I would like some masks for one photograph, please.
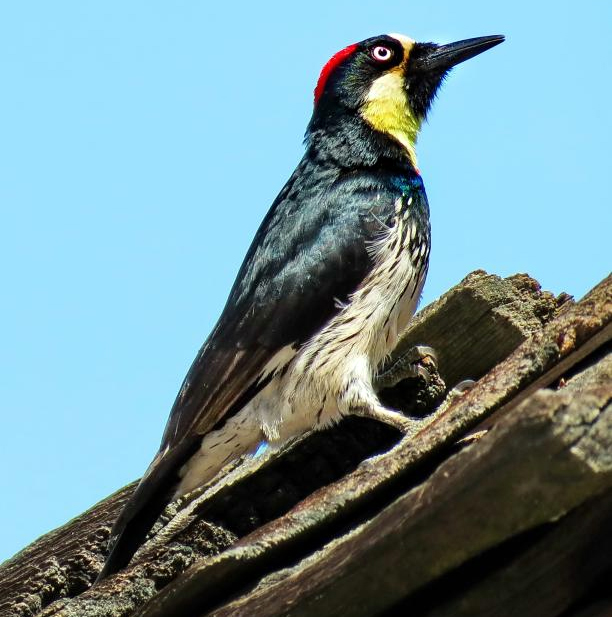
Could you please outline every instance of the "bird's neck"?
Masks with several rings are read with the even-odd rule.
[[[376,130],[358,114],[347,114],[333,118],[327,117],[321,120],[315,115],[309,126],[306,136],[306,145],[312,156],[323,162],[346,168],[361,168],[365,167],[376,168],[380,167],[402,169],[408,172],[418,172],[415,147],[418,127],[396,126],[392,132],[382,132]]]

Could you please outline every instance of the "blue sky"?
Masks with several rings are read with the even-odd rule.
[[[0,561],[141,474],[157,449],[167,414],[187,368],[218,315],[257,225],[301,156],[303,133],[311,112],[312,91],[322,64],[337,50],[354,41],[385,32],[402,32],[420,40],[447,41],[502,32],[506,43],[456,68],[443,88],[419,143],[420,165],[432,208],[433,252],[423,302],[431,301],[476,267],[503,275],[528,271],[548,289],[580,296],[610,272],[611,261],[610,137],[610,79],[612,4],[604,1],[567,2],[399,1],[360,3],[344,1],[229,3],[131,1],[71,2],[5,2],[0,9],[0,209],[0,262],[2,270],[0,385],[2,419],[0,541]]]

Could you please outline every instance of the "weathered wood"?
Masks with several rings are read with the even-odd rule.
[[[426,343],[437,350],[441,374],[450,387],[464,379],[479,379],[501,360],[506,357],[531,334],[539,330],[556,315],[561,305],[571,306],[571,298],[565,294],[555,297],[551,293],[542,291],[538,282],[523,273],[503,279],[479,270],[470,274],[458,285],[418,313],[396,348],[394,356],[399,355],[414,345]]]
[[[524,533],[473,559],[402,601],[388,612],[388,616],[409,613],[427,617],[557,617],[575,600],[589,593],[593,585],[612,565],[612,491],[608,491],[605,495],[591,499],[557,521],[546,524]]]
[[[609,592],[609,586],[610,576],[612,573],[609,572],[604,583],[608,588],[607,598],[600,598],[580,604],[578,608],[572,609],[560,616],[561,617],[610,617],[612,614],[612,598]]]
[[[57,597],[74,596],[90,586],[101,566],[101,557],[108,542],[108,521],[116,518],[136,483],[123,488],[63,526],[45,535],[0,566],[0,615],[33,616],[46,604]]]
[[[210,562],[197,565],[163,591],[139,614],[143,617],[165,617],[173,614],[214,615],[287,615],[305,617],[317,615],[374,615],[391,606],[419,587],[511,537],[562,516],[586,500],[612,486],[612,385],[595,385],[576,401],[570,392],[540,391],[508,414],[486,436],[440,465],[429,479],[408,491],[361,525],[304,557],[297,566],[282,569],[265,578],[250,592],[214,610],[215,587],[228,577],[238,577],[245,572],[244,559],[262,560],[264,539],[260,530]],[[285,564],[295,560],[296,552],[285,557]]]
[[[180,501],[166,512],[166,519],[173,519],[152,544],[145,547],[128,570],[71,600],[56,602],[41,614],[56,615],[128,616],[193,563],[195,567],[168,588],[168,594],[183,594],[191,573],[201,567],[207,570],[210,606],[239,592],[236,584],[256,581],[286,563],[286,559],[308,553],[342,533],[342,526],[365,520],[429,474],[452,450],[452,442],[497,408],[517,397],[522,387],[551,372],[565,357],[577,363],[581,349],[604,334],[609,315],[610,286],[609,281],[576,311],[569,309],[563,318],[570,319],[533,345],[544,347],[524,354],[505,368],[517,374],[487,378],[428,429],[412,442],[360,465],[361,460],[391,447],[399,437],[388,428],[349,419],[329,432],[309,436],[281,452],[236,470],[222,481],[206,488],[202,505],[188,516],[189,506]],[[502,360],[512,349],[554,315],[565,300],[540,291],[536,283],[521,275],[507,280],[477,272],[429,308],[415,322],[402,344],[434,342],[447,335],[449,349],[459,345],[460,353],[440,353],[443,376],[451,384],[464,377],[477,377]],[[27,598],[19,615],[35,615],[37,609],[57,598],[74,595],[76,588],[53,584],[41,591],[45,576],[15,578],[9,587],[0,586],[0,609],[14,606],[14,597]],[[92,526],[82,521],[76,528],[66,527],[63,532],[83,538],[95,529],[104,538],[114,517],[102,502],[83,517],[91,516]],[[24,562],[23,553],[10,560],[12,571],[29,560],[40,573],[54,543],[45,544],[45,537],[32,546]],[[395,396],[410,413],[422,413],[432,404],[431,393],[426,393],[417,407],[403,404],[407,399],[420,401],[414,382],[384,395]],[[92,569],[101,566],[102,555],[98,545],[92,549]],[[70,550],[56,564],[62,574],[71,557]],[[209,557],[235,542],[236,554],[226,550],[217,558]],[[83,588],[92,580],[91,568],[83,576]],[[573,335],[565,338],[563,333],[576,326]],[[462,315],[462,325],[457,326],[456,315]],[[427,337],[429,322],[433,338]],[[196,515],[214,523],[205,524]],[[2,565],[0,579],[6,576]],[[487,353],[477,354],[479,347]]]
[[[479,556],[403,600],[389,614],[404,614],[409,611],[423,617],[552,617],[562,614],[567,617],[564,610],[578,599],[591,597],[598,581],[608,579],[612,569],[612,491],[608,490],[603,496],[590,499],[567,515],[518,536]],[[588,390],[612,389],[612,355],[608,355],[569,381],[563,391],[563,395],[577,402],[579,396],[588,395]],[[598,474],[604,466],[612,466],[612,436],[609,432],[575,446],[581,452],[589,452],[585,457]],[[566,419],[571,410],[562,409]]]
[[[209,608],[222,597],[238,593],[231,581],[240,581],[242,586],[259,579],[264,572],[272,572],[289,557],[294,560],[301,554],[297,551],[307,537],[309,550],[336,536],[340,525],[355,524],[361,510],[371,513],[372,502],[380,503],[399,484],[406,490],[406,482],[414,481],[412,474],[426,474],[432,471],[423,465],[435,465],[448,447],[459,437],[503,405],[508,413],[523,389],[547,374],[556,375],[557,366],[568,358],[580,359],[580,348],[606,331],[612,319],[612,278],[609,277],[580,302],[534,335],[488,374],[467,394],[412,440],[404,440],[390,452],[364,462],[359,468],[339,481],[314,493],[286,515],[258,529],[216,558],[198,564],[155,598],[153,604],[171,606],[174,601],[198,603],[203,600]]]
[[[40,614],[41,609],[56,599],[77,596],[91,586],[101,568],[106,551],[111,524],[135,487],[134,482],[100,502],[65,525],[49,533],[2,564],[0,571],[0,616],[27,617]],[[164,557],[150,566],[146,582],[135,580],[133,587],[126,596],[126,604],[132,611],[146,600],[146,589],[152,579],[160,582],[185,569],[198,558],[215,553],[231,544],[236,538],[223,530],[203,522],[200,526],[193,530],[185,545],[167,547]],[[166,519],[177,511],[171,506],[165,514]],[[141,582],[144,589],[138,588]]]

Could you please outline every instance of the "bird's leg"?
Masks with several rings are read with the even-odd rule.
[[[392,388],[404,379],[422,377],[427,384],[430,381],[431,373],[437,370],[437,356],[433,348],[426,346],[417,345],[412,347],[376,376],[374,382],[374,387],[376,391],[388,388]]]
[[[476,383],[471,380],[464,380],[449,391],[441,404],[425,417],[409,417],[402,412],[385,406],[380,401],[377,394],[379,390],[393,387],[404,379],[421,377],[428,385],[437,373],[437,355],[431,347],[423,346],[414,346],[398,358],[387,368],[376,376],[371,381],[358,371],[349,376],[338,402],[341,413],[370,418],[396,428],[406,436],[412,436],[443,414],[453,402],[467,392]],[[444,384],[438,376],[439,385],[444,389]]]
[[[393,427],[400,431],[406,436],[410,436],[416,433],[422,425],[421,421],[404,416],[402,413],[385,407],[379,403],[375,404],[355,406],[351,408],[351,414],[373,419]]]
[[[405,416],[401,412],[390,409],[382,405],[376,394],[369,369],[369,362],[365,357],[353,363],[353,372],[347,375],[338,400],[338,408],[343,415],[350,414],[373,419],[393,427],[407,435],[413,434],[418,426],[418,422]]]
[[[410,418],[397,411],[385,407],[376,399],[370,398],[366,404],[365,400],[361,405],[354,405],[351,409],[351,413],[358,416],[371,418],[391,426],[402,432],[404,435],[409,437],[415,434],[444,413],[454,401],[462,396],[474,386],[474,380],[464,380],[455,386],[447,395],[443,402],[429,415],[425,418]]]

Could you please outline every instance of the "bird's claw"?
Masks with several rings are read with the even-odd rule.
[[[433,415],[437,417],[445,413],[448,408],[459,398],[465,395],[468,391],[472,389],[476,382],[470,379],[466,379],[461,381],[450,390],[448,392],[445,398],[435,411]]]
[[[452,389],[448,394],[449,397],[455,398],[461,396],[473,388],[476,382],[471,379],[465,379],[455,385]]]
[[[438,366],[438,362],[437,355],[434,349],[428,346],[416,345],[411,348],[398,358],[387,368],[377,375],[375,382],[376,390],[379,390],[393,387],[405,379],[422,378],[427,385],[431,380],[433,373],[437,372]]]

